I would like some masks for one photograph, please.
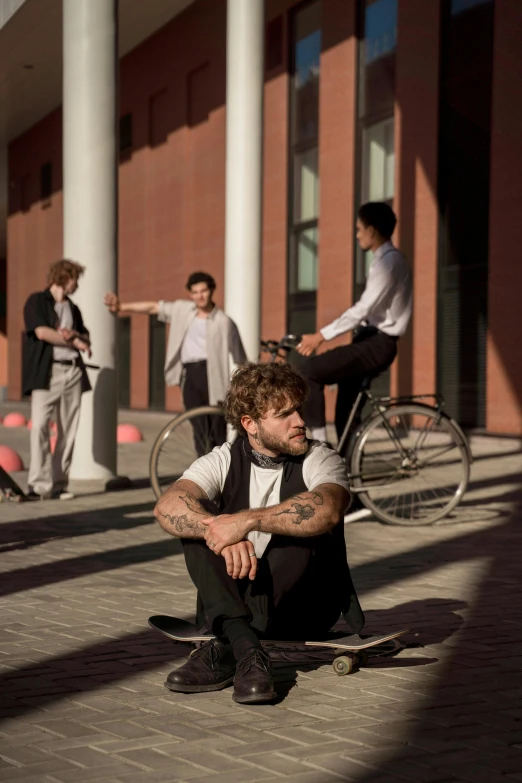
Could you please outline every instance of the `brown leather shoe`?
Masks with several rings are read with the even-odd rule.
[[[247,703],[272,701],[277,697],[272,678],[271,665],[269,657],[262,649],[252,647],[244,653],[238,662],[234,682],[233,700],[239,703]]]
[[[233,682],[236,668],[236,662],[230,647],[216,640],[212,639],[193,651],[185,664],[169,674],[164,686],[172,691],[186,693],[196,693],[219,690],[225,688]]]

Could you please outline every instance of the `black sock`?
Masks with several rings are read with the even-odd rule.
[[[261,644],[257,635],[244,618],[231,618],[223,621],[222,625],[223,633],[227,638],[232,646],[234,657],[238,660],[249,648],[261,648]]]

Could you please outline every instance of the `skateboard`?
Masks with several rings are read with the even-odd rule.
[[[27,499],[27,497],[23,491],[19,486],[1,466],[0,469],[0,502],[5,501],[21,502]]]
[[[267,652],[281,651],[302,653],[304,663],[314,663],[313,656],[306,657],[307,647],[324,654],[318,656],[316,660],[325,661],[324,652],[330,651],[330,658],[333,654],[332,667],[339,676],[348,674],[356,667],[367,664],[369,655],[383,655],[398,650],[398,645],[394,644],[385,647],[386,643],[393,642],[400,636],[409,632],[408,628],[391,633],[364,637],[357,634],[347,635],[342,632],[331,631],[327,639],[299,641],[273,640],[260,640]],[[149,618],[148,623],[154,629],[173,640],[181,643],[198,644],[216,638],[213,634],[185,620],[167,615],[154,615]],[[282,658],[288,661],[293,659],[286,657]]]

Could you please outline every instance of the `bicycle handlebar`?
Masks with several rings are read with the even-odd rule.
[[[289,334],[284,336],[279,342],[274,340],[259,341],[261,349],[277,356],[279,350],[289,351],[297,346],[301,340],[301,336]]]

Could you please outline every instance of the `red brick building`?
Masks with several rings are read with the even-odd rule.
[[[366,261],[354,244],[354,214],[363,200],[388,200],[399,216],[396,240],[411,263],[414,276],[414,316],[390,376],[392,393],[442,392],[449,410],[465,427],[522,435],[522,319],[521,315],[522,179],[521,162],[522,4],[517,0],[288,0],[265,0],[261,332],[274,339],[289,331],[308,331],[324,325],[342,312],[363,289]],[[124,300],[182,297],[189,272],[204,269],[217,278],[217,302],[223,305],[225,228],[227,1],[197,0],[179,4],[180,12],[126,52],[120,59],[119,292]],[[44,286],[47,265],[62,254],[62,118],[59,98],[41,117],[36,106],[25,128],[22,116],[6,134],[8,164],[6,237],[0,263],[0,386],[8,386],[8,399],[20,399],[22,308],[28,293]],[[161,324],[140,315],[120,322],[119,402],[135,408],[179,408],[178,394],[163,385],[162,370],[165,335]],[[0,40],[16,22],[23,8],[0,29]]]

